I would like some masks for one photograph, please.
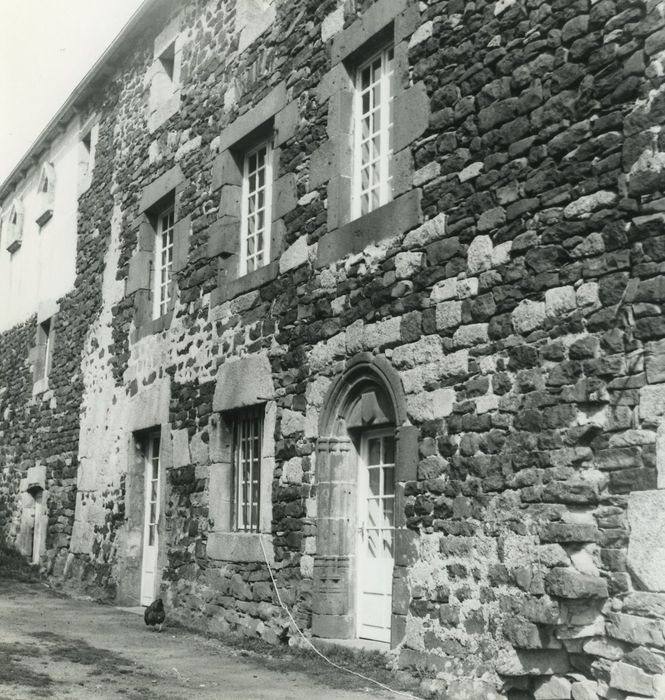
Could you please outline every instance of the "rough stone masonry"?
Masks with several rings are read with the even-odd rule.
[[[186,3],[153,2],[153,18],[127,37],[112,66],[86,93],[85,111],[99,115],[99,138],[91,187],[79,200],[76,286],[60,301],[49,391],[33,397],[30,352],[37,319],[0,335],[0,523],[6,543],[21,544],[23,495],[31,468],[44,467],[49,502],[44,571],[63,588],[127,605],[139,595],[145,489],[136,455],[143,431],[159,429],[164,478],[158,560],[160,590],[172,619],[216,634],[235,629],[279,644],[294,633],[269,581],[270,563],[283,600],[305,632],[327,638],[353,637],[355,506],[354,437],[368,419],[392,425],[396,438],[395,555],[391,594],[391,647],[397,666],[425,674],[422,689],[433,697],[524,700],[665,698],[665,141],[665,3],[660,0],[348,0],[191,0]],[[396,67],[393,201],[365,217],[349,220],[348,136],[350,127],[350,68],[377,37],[393,41]],[[268,123],[275,152],[271,262],[256,273],[238,275],[238,148]],[[259,403],[265,407],[264,460],[271,476],[263,486],[262,540],[220,527],[229,501],[227,417],[237,409]],[[169,315],[151,320],[147,214],[170,192],[176,192],[175,299]],[[173,43],[179,71],[177,89],[157,86],[159,46]]]

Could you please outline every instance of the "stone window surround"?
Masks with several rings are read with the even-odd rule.
[[[144,86],[149,90],[148,99],[148,113],[147,122],[149,133],[153,132],[179,111],[181,96],[181,71],[183,42],[184,38],[180,33],[182,13],[171,20],[165,28],[154,38],[153,51],[154,59],[145,77]],[[169,51],[169,64],[168,68],[163,57]]]
[[[357,472],[358,458],[353,439],[340,417],[351,418],[354,401],[369,387],[375,387],[392,405],[392,415],[382,418],[395,426],[396,448],[395,477],[395,516],[394,559],[391,634],[391,647],[397,646],[404,638],[409,601],[406,583],[407,567],[411,562],[414,534],[405,528],[404,501],[404,483],[416,479],[418,456],[418,428],[407,424],[405,397],[399,376],[385,357],[362,353],[349,360],[344,372],[329,389],[319,423],[319,437],[317,443],[316,474],[319,498],[317,509],[317,551],[314,563],[314,585],[312,629],[314,635],[323,638],[355,638],[355,600],[354,531],[353,524],[354,512],[334,514],[335,525],[326,527],[331,517],[325,510],[325,502],[339,502],[333,492],[341,487],[352,488]],[[325,532],[335,532],[335,536],[328,542]],[[348,550],[348,555],[340,555],[340,544]],[[355,501],[346,498],[353,512]]]
[[[90,188],[95,162],[95,157],[99,131],[99,119],[98,115],[93,115],[84,122],[79,130],[79,151],[78,192],[79,196],[86,192]],[[85,140],[89,140],[90,145],[89,150],[85,144]]]
[[[413,188],[413,159],[410,146],[429,126],[430,105],[424,82],[409,85],[408,39],[420,22],[419,5],[408,0],[378,0],[362,16],[332,38],[330,44],[331,68],[323,77],[317,89],[317,96],[321,102],[328,101],[328,139],[310,156],[310,190],[327,185],[328,211],[327,232],[319,240],[316,265],[323,268],[351,253],[361,252],[369,243],[403,233],[418,224],[421,217],[420,190]],[[395,85],[393,125],[393,171],[392,200],[364,216],[351,221],[353,176],[353,128],[356,67],[379,48],[388,43],[393,43],[395,55]]]
[[[33,384],[32,393],[34,397],[48,391],[50,370],[52,363],[55,340],[55,330],[57,315],[60,307],[56,300],[50,299],[40,303],[37,314],[35,344],[29,355],[33,370]],[[47,321],[50,325],[48,337],[44,331],[44,325]]]
[[[265,354],[230,359],[221,365],[218,373],[213,401],[213,415],[211,419],[210,442],[211,464],[209,468],[208,481],[210,515],[213,525],[208,535],[207,554],[212,559],[233,562],[264,562],[266,555],[270,564],[274,561],[271,530],[272,514],[272,485],[275,460],[275,431],[277,408],[274,398],[274,388],[269,360]],[[240,532],[233,529],[234,482],[233,437],[234,418],[240,410],[264,405],[261,464],[261,487],[259,521],[260,532]]]
[[[51,162],[47,162],[42,166],[38,180],[36,198],[36,209],[37,215],[35,221],[41,229],[53,216],[53,209],[55,197],[55,168]],[[43,189],[45,181],[47,183],[46,190]]]
[[[140,213],[134,223],[137,232],[138,246],[129,263],[129,270],[126,286],[126,296],[134,295],[134,328],[129,341],[134,342],[148,335],[158,333],[170,327],[172,312],[177,296],[176,274],[184,268],[187,263],[191,223],[191,217],[181,217],[179,201],[186,182],[180,167],[176,165],[143,188],[139,208]],[[153,320],[153,283],[154,250],[156,239],[156,222],[155,215],[162,210],[171,198],[175,207],[173,274],[173,288],[170,311],[159,318]]]
[[[12,254],[16,252],[20,247],[22,242],[23,222],[23,208],[20,199],[16,199],[11,202],[7,213],[2,222],[2,236],[5,248]],[[17,223],[11,223],[15,215]]]
[[[209,227],[207,256],[218,258],[218,284],[211,296],[211,305],[215,305],[263,285],[276,277],[279,271],[278,259],[282,252],[285,227],[283,217],[297,206],[296,178],[294,172],[275,177],[279,171],[280,146],[294,136],[298,119],[298,105],[296,100],[288,101],[285,81],[281,82],[255,106],[237,118],[220,133],[218,145],[219,154],[213,163],[212,176],[212,191],[220,190],[219,218]],[[262,140],[268,140],[272,134],[272,169],[273,173],[269,254],[271,258],[265,266],[239,277],[241,198],[244,158],[245,152]]]

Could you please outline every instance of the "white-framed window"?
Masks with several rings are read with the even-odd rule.
[[[170,206],[158,214],[156,218],[156,233],[154,267],[153,312],[153,318],[159,318],[169,311],[172,294],[172,273],[173,263],[175,210],[174,206]]]
[[[246,153],[244,157],[243,170],[241,214],[241,230],[240,275],[246,274],[266,265],[269,261],[272,184],[272,150],[270,142],[265,141]]]
[[[358,66],[355,78],[355,96],[353,213],[355,218],[368,213],[392,200],[393,109],[394,87],[394,49],[391,45],[386,47]]]
[[[258,532],[260,528],[261,484],[261,466],[263,423],[263,407],[246,410],[235,415],[233,438],[233,463],[235,488],[234,493],[234,529],[246,532]]]

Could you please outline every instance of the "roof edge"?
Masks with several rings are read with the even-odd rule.
[[[69,95],[65,102],[42,130],[13,169],[0,185],[0,202],[8,195],[31,165],[33,160],[46,148],[49,141],[55,136],[54,132],[63,121],[68,122],[76,111],[77,105],[99,79],[108,77],[109,71],[114,68],[113,64],[126,45],[143,31],[156,17],[159,12],[169,13],[180,4],[176,0],[145,0],[132,15],[111,43]]]

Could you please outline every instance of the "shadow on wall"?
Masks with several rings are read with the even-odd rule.
[[[28,558],[19,553],[16,549],[0,542],[0,580],[7,579],[21,581],[36,581],[40,579],[39,566],[31,564]]]

